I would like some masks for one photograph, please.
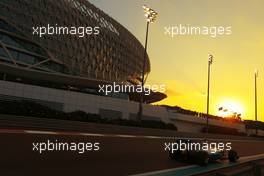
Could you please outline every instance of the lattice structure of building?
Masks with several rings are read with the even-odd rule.
[[[68,77],[85,82],[85,80],[100,80],[110,82],[125,82],[127,81],[138,82],[142,69],[144,53],[144,48],[136,38],[124,27],[112,18],[86,0],[0,0],[0,64],[1,70],[14,75],[20,75],[19,69],[24,70],[23,74],[25,78],[41,80],[59,76],[67,81],[73,83],[74,81],[67,78]],[[54,26],[82,26],[99,27],[100,35],[88,35],[81,38],[76,35],[46,35],[42,37],[33,34],[33,27],[42,26],[47,26],[47,24]],[[150,65],[149,58],[147,58],[146,72],[150,72]],[[17,71],[12,70],[13,67]]]

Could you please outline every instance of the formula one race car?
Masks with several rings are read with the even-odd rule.
[[[236,162],[239,158],[238,153],[233,150],[229,150],[227,154],[227,152],[223,150],[219,150],[218,148],[214,148],[210,147],[206,148],[206,150],[203,150],[196,146],[202,146],[208,142],[197,141],[183,140],[177,140],[173,145],[177,147],[174,147],[174,150],[170,150],[169,155],[170,158],[174,160],[191,163],[193,164],[197,164],[201,166],[205,166],[210,162],[214,162],[214,161],[227,159],[231,162]],[[194,149],[190,150],[190,146],[194,146],[196,147],[195,151]],[[184,149],[181,149],[180,146],[183,145],[184,143]]]

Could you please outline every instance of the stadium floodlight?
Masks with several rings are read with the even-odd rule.
[[[255,69],[254,78],[255,93],[255,118],[256,126],[255,131],[256,129],[255,133],[256,131],[256,135],[258,135],[258,128],[257,124],[258,118],[258,104],[257,99],[258,101],[257,92],[257,77],[259,76],[259,72],[258,69]]]
[[[156,21],[158,14],[158,13],[154,11],[154,10],[150,8],[145,5],[143,5],[143,7],[145,14],[146,19],[147,17],[147,22],[150,23],[154,23]]]
[[[213,55],[212,54],[208,54],[208,60],[209,64],[212,64],[213,62]]]
[[[144,77],[145,77],[145,69],[146,65],[147,51],[148,41],[149,25],[150,23],[154,23],[156,21],[158,14],[158,13],[154,11],[154,10],[150,8],[145,5],[141,6],[143,7],[145,14],[146,19],[147,17],[147,24],[146,33],[145,46],[144,57],[142,67],[141,83],[142,89],[144,86],[145,81],[146,81]],[[140,99],[138,112],[137,117],[138,115],[138,120],[141,121],[142,117],[143,110],[143,106],[142,106],[144,99],[144,93],[143,90],[140,96]]]
[[[209,116],[208,118],[209,114],[210,96],[210,84],[211,70],[211,66],[213,62],[213,58],[214,58],[212,54],[208,54],[208,75],[207,90],[207,108],[206,123],[206,133],[208,133],[209,127]]]

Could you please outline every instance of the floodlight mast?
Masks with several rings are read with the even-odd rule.
[[[208,74],[207,89],[207,107],[206,122],[206,132],[208,135],[209,129],[209,119],[208,115],[209,117],[210,100],[210,87],[211,71],[211,66],[213,62],[213,58],[214,58],[212,54],[208,54]]]
[[[255,119],[256,125],[255,130],[255,134],[258,135],[258,124],[257,126],[258,118],[258,104],[257,89],[257,79],[259,75],[259,73],[258,69],[255,69],[254,77],[254,81],[255,95]]]
[[[158,14],[158,13],[154,11],[154,10],[150,8],[145,5],[142,6],[142,7],[145,13],[145,15],[147,23],[146,33],[145,44],[144,57],[142,67],[141,83],[142,89],[143,90],[144,84],[146,80],[145,79],[145,69],[146,65],[147,51],[148,43],[149,25],[150,23],[154,23],[156,21]],[[142,120],[143,108],[144,94],[144,90],[143,92],[142,90],[140,97],[139,107],[137,117],[138,115],[138,121],[140,121]]]

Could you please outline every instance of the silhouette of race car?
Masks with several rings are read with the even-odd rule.
[[[214,161],[227,159],[231,162],[236,162],[239,158],[238,153],[233,150],[228,151],[228,154],[227,152],[223,150],[219,150],[216,148],[209,148],[211,149],[203,150],[186,150],[188,149],[183,150],[179,149],[171,151],[170,149],[169,156],[171,159],[183,162],[189,162],[187,163],[197,164],[201,166],[205,166],[210,162],[214,162]],[[181,140],[177,140],[176,143],[178,146],[183,143],[187,145],[190,144],[198,144],[202,142],[200,141]]]

